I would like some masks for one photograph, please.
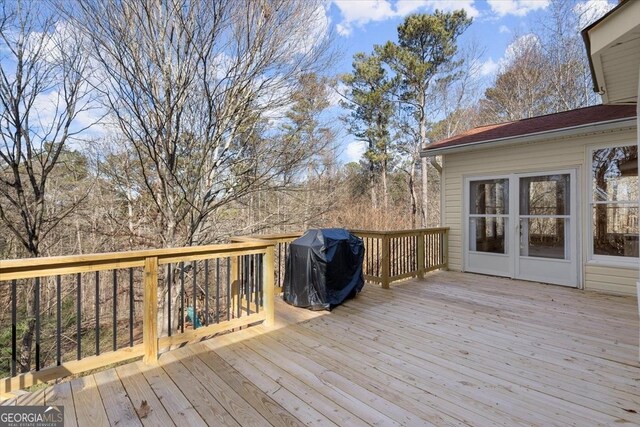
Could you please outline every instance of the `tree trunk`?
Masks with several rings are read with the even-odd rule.
[[[417,196],[415,190],[415,175],[416,165],[415,161],[412,161],[410,169],[409,176],[408,184],[411,202],[411,220],[413,229],[417,228]]]
[[[383,198],[383,206],[385,210],[385,212],[388,208],[388,194],[387,173],[387,162],[388,161],[384,160],[382,168],[382,176]]]
[[[370,183],[371,199],[371,203],[373,208],[376,209],[377,207],[377,197],[375,185],[375,180],[374,165],[372,161],[370,161],[369,178]]]
[[[422,227],[428,227],[428,213],[429,209],[428,186],[428,159],[424,157],[421,158],[422,180],[422,190],[421,188],[422,196],[422,206],[421,213]]]

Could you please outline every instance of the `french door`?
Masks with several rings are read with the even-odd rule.
[[[578,252],[577,213],[575,183],[575,170],[525,174],[515,174],[503,176],[470,178],[466,180],[465,191],[466,204],[465,271],[496,275],[575,287],[578,283]]]

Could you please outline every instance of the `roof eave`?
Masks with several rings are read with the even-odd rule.
[[[622,129],[627,127],[634,128],[637,124],[635,116],[595,123],[545,131],[522,135],[479,141],[471,143],[423,150],[420,153],[421,157],[429,157],[437,155],[454,153],[492,147],[507,145],[538,142],[548,140],[555,138],[562,138]]]
[[[620,0],[618,4],[603,16],[582,30],[581,33],[586,50],[589,67],[593,84],[593,91],[600,94],[605,98],[607,93],[603,94],[603,85],[599,82],[595,66],[593,60],[591,45],[590,31],[614,14],[618,12],[621,8],[631,0]],[[604,99],[604,104],[608,100]]]

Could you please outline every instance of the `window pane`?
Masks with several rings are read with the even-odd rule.
[[[599,255],[607,255],[631,257],[638,257],[638,208],[630,205],[614,205],[598,204],[593,207],[593,230],[594,254]]]
[[[569,191],[570,185],[570,175],[565,174],[561,175],[551,175],[520,178],[520,215],[569,215],[570,201]]]
[[[594,201],[634,201],[638,200],[638,170],[637,149],[637,145],[626,146],[600,149],[593,151],[592,166],[593,194]]]
[[[495,180],[490,180],[472,181],[470,184],[470,214],[508,214],[508,179],[497,179]]]
[[[504,218],[470,218],[470,250],[473,251],[505,254],[505,233],[507,220]]]
[[[565,231],[569,230],[568,225],[568,219],[544,218],[523,218],[520,223],[520,254],[523,256],[548,258],[559,259],[566,259],[565,244]]]

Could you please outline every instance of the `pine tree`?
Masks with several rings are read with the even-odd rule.
[[[380,175],[383,189],[383,206],[388,207],[387,175],[392,152],[390,133],[390,125],[395,109],[391,94],[398,80],[390,77],[388,72],[383,66],[380,56],[376,54],[370,55],[359,53],[354,56],[353,73],[342,76],[342,81],[349,89],[348,97],[349,101],[341,103],[344,108],[350,111],[344,119],[348,125],[349,132],[368,145],[364,155],[369,167],[369,175],[372,204],[374,208],[378,205],[376,186],[377,176]]]
[[[375,49],[383,60],[396,74],[399,80],[398,99],[417,129],[415,141],[417,146],[424,149],[428,143],[428,124],[436,118],[429,116],[434,113],[436,101],[430,96],[437,83],[457,78],[457,70],[461,63],[455,60],[457,52],[457,39],[468,27],[472,21],[463,10],[451,12],[442,12],[437,10],[432,14],[416,14],[408,16],[398,28],[398,43],[390,42]],[[428,197],[427,159],[422,158],[422,225],[427,226]]]

